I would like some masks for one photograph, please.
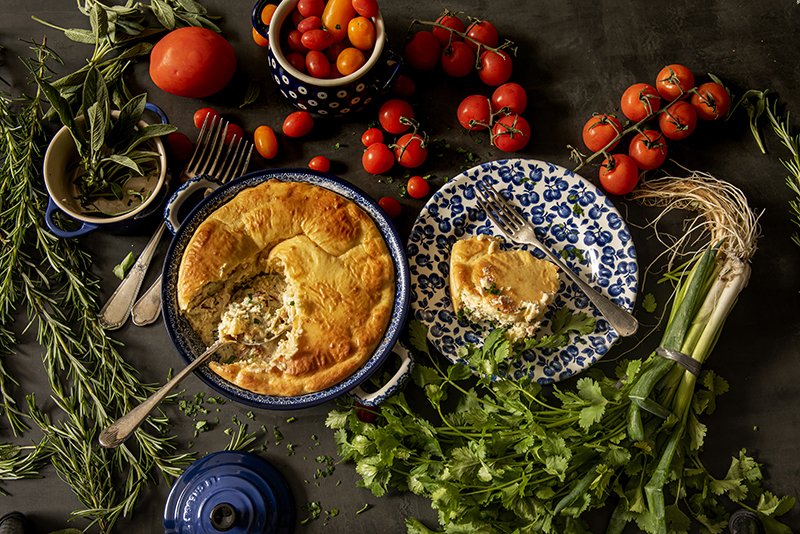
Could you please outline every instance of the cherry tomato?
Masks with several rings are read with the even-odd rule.
[[[325,0],[299,0],[296,8],[303,17],[321,17],[323,13],[325,5]]]
[[[394,164],[394,155],[390,149],[383,143],[374,143],[365,150],[362,156],[362,164],[365,170],[372,174],[382,174],[388,172]]]
[[[619,139],[618,139],[608,146],[622,130],[621,122],[612,115],[604,114],[600,114],[592,117],[585,125],[582,133],[584,143],[588,149],[596,153],[604,148],[610,150],[617,146]]]
[[[382,143],[384,139],[383,133],[380,129],[376,128],[368,128],[362,135],[361,141],[364,146],[367,147],[375,143]]]
[[[499,39],[497,28],[493,24],[487,21],[477,21],[470,24],[466,31],[467,36],[485,47],[495,48]],[[468,39],[465,41],[477,54],[478,48],[478,44]]]
[[[373,24],[368,18],[362,17],[356,17],[349,22],[348,27],[347,36],[352,46],[362,51],[369,50],[374,46],[376,38],[376,32]]]
[[[411,67],[418,70],[432,70],[438,63],[441,52],[441,46],[438,40],[431,32],[425,31],[420,31],[405,45],[404,54],[406,60]]]
[[[338,42],[344,39],[347,35],[348,22],[356,16],[356,11],[352,4],[352,0],[328,0],[322,15],[322,19],[324,26],[333,37],[333,42]]]
[[[266,159],[272,159],[277,155],[278,149],[277,139],[274,132],[271,127],[264,125],[257,127],[254,133],[254,140],[255,148],[262,157]]]
[[[687,68],[678,64],[673,64],[665,67],[659,72],[656,78],[656,88],[661,97],[670,102],[686,96],[687,92],[694,87],[695,81],[693,73]]]
[[[297,30],[303,33],[316,29],[323,29],[321,18],[317,16],[310,16],[303,19],[297,26]]]
[[[462,77],[468,75],[473,69],[475,65],[475,56],[473,51],[462,41],[457,41],[444,48],[441,57],[441,64],[446,73],[454,77]]]
[[[206,123],[206,128],[209,129],[215,122],[219,120],[220,115],[217,111],[212,108],[202,108],[194,113],[193,119],[194,123],[197,128],[201,128],[206,120],[206,116],[209,115]]]
[[[523,87],[515,83],[504,83],[497,88],[494,92],[491,99],[492,103],[492,109],[494,113],[498,113],[501,109],[506,108],[508,113],[517,114],[522,114],[526,107],[527,103],[527,94]]]
[[[416,91],[416,86],[413,80],[409,77],[403,74],[400,74],[392,87],[392,93],[402,99],[407,99],[412,97]]]
[[[178,160],[185,160],[191,157],[194,150],[194,147],[191,141],[187,135],[181,132],[171,132],[167,137],[166,142],[167,149],[172,157]]]
[[[306,72],[306,59],[303,55],[296,52],[291,52],[285,56],[288,62],[297,70],[302,73]]]
[[[379,201],[380,208],[383,208],[387,215],[391,218],[395,218],[399,216],[402,212],[402,208],[400,203],[395,198],[389,197],[382,197]]]
[[[265,47],[269,47],[269,39],[264,37],[257,31],[254,26],[252,29],[252,36],[255,43],[260,46]]]
[[[309,50],[315,50],[319,51],[323,50],[334,43],[334,35],[325,29],[312,29],[301,34],[301,42],[304,47]]]
[[[287,116],[283,124],[283,131],[285,135],[295,138],[301,137],[307,134],[312,130],[314,122],[311,114],[305,111],[296,111]]]
[[[202,98],[218,92],[228,84],[236,71],[237,59],[233,47],[220,35],[205,28],[189,26],[168,32],[153,48],[150,55],[149,74],[154,84],[166,92],[180,96],[194,98]]]
[[[651,170],[660,166],[666,158],[667,148],[665,140],[660,132],[653,130],[647,130],[634,136],[629,146],[628,154],[635,162],[638,168],[644,170]]]
[[[629,156],[622,154],[616,154],[605,159],[600,168],[599,174],[599,178],[601,185],[608,193],[616,195],[623,195],[628,193],[636,187],[639,179],[639,171],[635,163]]]
[[[480,68],[478,72],[480,79],[489,86],[498,86],[504,84],[511,76],[513,69],[513,63],[511,59],[505,51],[501,50],[497,52],[491,51],[484,51],[480,57]]]
[[[654,87],[645,83],[638,83],[632,85],[625,90],[621,99],[621,109],[624,115],[632,121],[638,122],[655,112],[660,108],[660,97]]]
[[[407,191],[409,195],[413,198],[418,199],[425,197],[429,193],[430,187],[427,181],[423,178],[419,176],[412,176],[407,183]]]
[[[402,120],[404,118],[410,120],[414,118],[414,113],[412,108],[406,101],[399,99],[391,99],[382,105],[379,111],[379,121],[382,127],[388,132],[394,134],[400,134],[406,131],[411,126]]]
[[[345,39],[337,43],[334,43],[324,50],[323,51],[331,63],[335,64],[338,57],[341,52],[347,48],[351,46],[348,39]]]
[[[372,18],[378,15],[379,9],[378,5],[377,0],[352,0],[352,6],[359,15],[368,18]]]
[[[365,406],[361,403],[356,403],[356,414],[359,420],[365,423],[374,423],[377,419],[377,408],[373,408]]]
[[[331,69],[331,65],[326,56],[323,52],[316,50],[311,50],[306,55],[304,61],[306,71],[312,76],[318,78],[326,78],[330,75]]]
[[[721,85],[715,82],[711,82],[699,86],[691,98],[691,104],[695,109],[699,118],[703,120],[715,120],[724,116],[727,112],[730,106],[730,97],[726,89]]]
[[[308,165],[310,169],[317,170],[322,172],[326,172],[330,170],[331,165],[330,161],[327,157],[323,156],[316,156],[310,160]]]
[[[337,69],[342,75],[346,76],[359,70],[366,62],[366,57],[362,51],[353,47],[349,47],[342,51],[339,55],[336,62]]]
[[[498,120],[494,125],[492,129],[492,144],[504,152],[512,152],[520,150],[526,146],[530,138],[530,128],[528,122],[522,117],[518,115],[507,115]]]
[[[407,168],[415,168],[422,164],[427,159],[428,151],[424,138],[418,134],[414,133],[408,133],[399,138],[394,148],[394,154],[397,162],[401,165]]]
[[[238,140],[242,140],[244,133],[241,127],[235,124],[231,123],[227,125],[226,132],[224,142],[225,145],[230,145],[234,140],[234,136]]]
[[[490,100],[486,96],[475,94],[477,95],[471,95],[463,99],[458,108],[457,113],[457,117],[460,124],[466,129],[472,131],[479,131],[487,129],[490,125],[492,113]]]
[[[291,30],[287,36],[287,42],[289,47],[292,51],[303,55],[307,54],[309,50],[303,43],[303,33],[295,29]]]
[[[686,138],[694,131],[697,121],[697,113],[694,107],[690,103],[680,100],[675,102],[665,109],[659,116],[659,127],[664,136],[670,139],[678,140]]]
[[[260,17],[262,22],[265,26],[269,26],[271,24],[271,20],[276,9],[278,5],[274,4],[266,4],[262,10]]]
[[[439,27],[434,27],[431,31],[433,34],[439,41],[442,48],[446,47],[449,43],[457,41],[463,41],[463,37],[454,33],[447,29]],[[437,17],[436,22],[453,30],[464,33],[465,29],[463,21],[455,15],[447,12],[438,18]]]
[[[296,28],[299,23],[301,22],[304,17],[296,8],[292,10],[291,15],[292,22],[295,28]]]

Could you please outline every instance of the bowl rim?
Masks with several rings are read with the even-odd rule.
[[[188,365],[201,351],[203,347],[198,338],[188,339],[181,335],[177,327],[190,328],[177,309],[174,286],[182,252],[198,225],[217,209],[229,201],[241,191],[272,179],[303,182],[323,187],[354,202],[370,216],[378,227],[390,251],[395,268],[395,297],[391,318],[382,339],[369,358],[359,369],[339,383],[317,392],[291,397],[259,394],[239,387],[223,379],[204,364],[194,372],[210,388],[232,400],[256,408],[280,410],[300,409],[324,403],[348,392],[362,384],[387,360],[398,340],[405,323],[410,303],[410,270],[404,244],[395,226],[376,201],[356,186],[332,174],[301,168],[278,168],[254,171],[223,185],[206,197],[188,213],[170,242],[162,269],[162,316],[169,338],[184,363]]]
[[[364,65],[357,71],[349,75],[333,79],[322,79],[313,77],[303,73],[294,68],[286,58],[280,46],[280,35],[282,26],[299,1],[300,0],[282,0],[277,6],[271,20],[268,33],[269,49],[276,60],[288,74],[308,85],[324,88],[336,88],[348,85],[363,77],[376,65],[380,58],[387,40],[387,36],[383,18],[380,12],[371,19],[375,27],[375,45],[371,54]],[[261,4],[265,0],[260,0],[257,5]]]
[[[164,201],[165,197],[162,193],[163,188],[166,192],[168,175],[166,149],[161,138],[157,137],[151,139],[155,144],[159,155],[158,159],[160,172],[156,183],[147,199],[136,208],[124,214],[113,217],[92,217],[75,211],[54,193],[50,183],[56,178],[55,174],[48,173],[48,163],[54,156],[53,147],[58,143],[64,144],[77,152],[77,148],[67,126],[62,126],[49,142],[42,162],[43,178],[49,197],[58,208],[71,218],[85,223],[105,225],[136,219],[146,210],[149,215],[152,203]],[[141,118],[136,126],[142,128],[150,124]],[[75,118],[76,123],[81,124],[85,121],[84,115]],[[112,110],[112,116],[117,117],[121,114],[118,110]]]

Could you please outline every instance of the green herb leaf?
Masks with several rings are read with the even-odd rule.
[[[132,252],[129,252],[122,262],[113,268],[113,272],[116,277],[120,279],[124,279],[127,273],[134,264],[136,260],[136,258]]]

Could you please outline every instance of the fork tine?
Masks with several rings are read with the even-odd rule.
[[[241,146],[243,146],[243,141],[234,137],[234,138],[229,146],[222,164],[217,175],[218,180],[224,184],[232,175],[237,163],[237,154]]]
[[[517,224],[511,217],[502,199],[494,189],[488,184],[482,180],[478,182],[476,188],[483,199],[482,205],[495,223],[499,227],[505,232],[513,232],[519,229]]]
[[[220,121],[219,126],[215,132],[212,142],[211,149],[208,154],[208,158],[204,166],[197,174],[207,174],[213,176],[223,147],[229,123],[226,120],[223,128],[222,121]]]
[[[493,212],[489,207],[483,198],[484,194],[479,188],[479,195],[476,196],[476,199],[484,211],[490,219],[500,230],[504,235],[510,239],[511,237],[507,232],[505,226],[498,221]]]
[[[212,117],[210,126],[208,122],[210,114],[206,114],[195,144],[195,148],[189,161],[186,166],[187,173],[193,173],[199,164],[204,154],[204,148],[209,136],[208,133],[214,126],[216,118]]]
[[[513,231],[518,231],[524,226],[525,222],[520,216],[498,192],[489,183],[482,181],[483,186],[488,191],[489,195],[492,200],[496,210],[500,211],[503,217],[512,228]]]

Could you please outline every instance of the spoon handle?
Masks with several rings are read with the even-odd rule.
[[[219,339],[157,391],[135,408],[104,429],[99,436],[99,441],[102,446],[108,448],[113,448],[121,444],[132,435],[135,430],[141,425],[150,413],[185,377],[191,373],[203,363],[215,352],[223,346],[233,342],[233,340],[225,339]]]

